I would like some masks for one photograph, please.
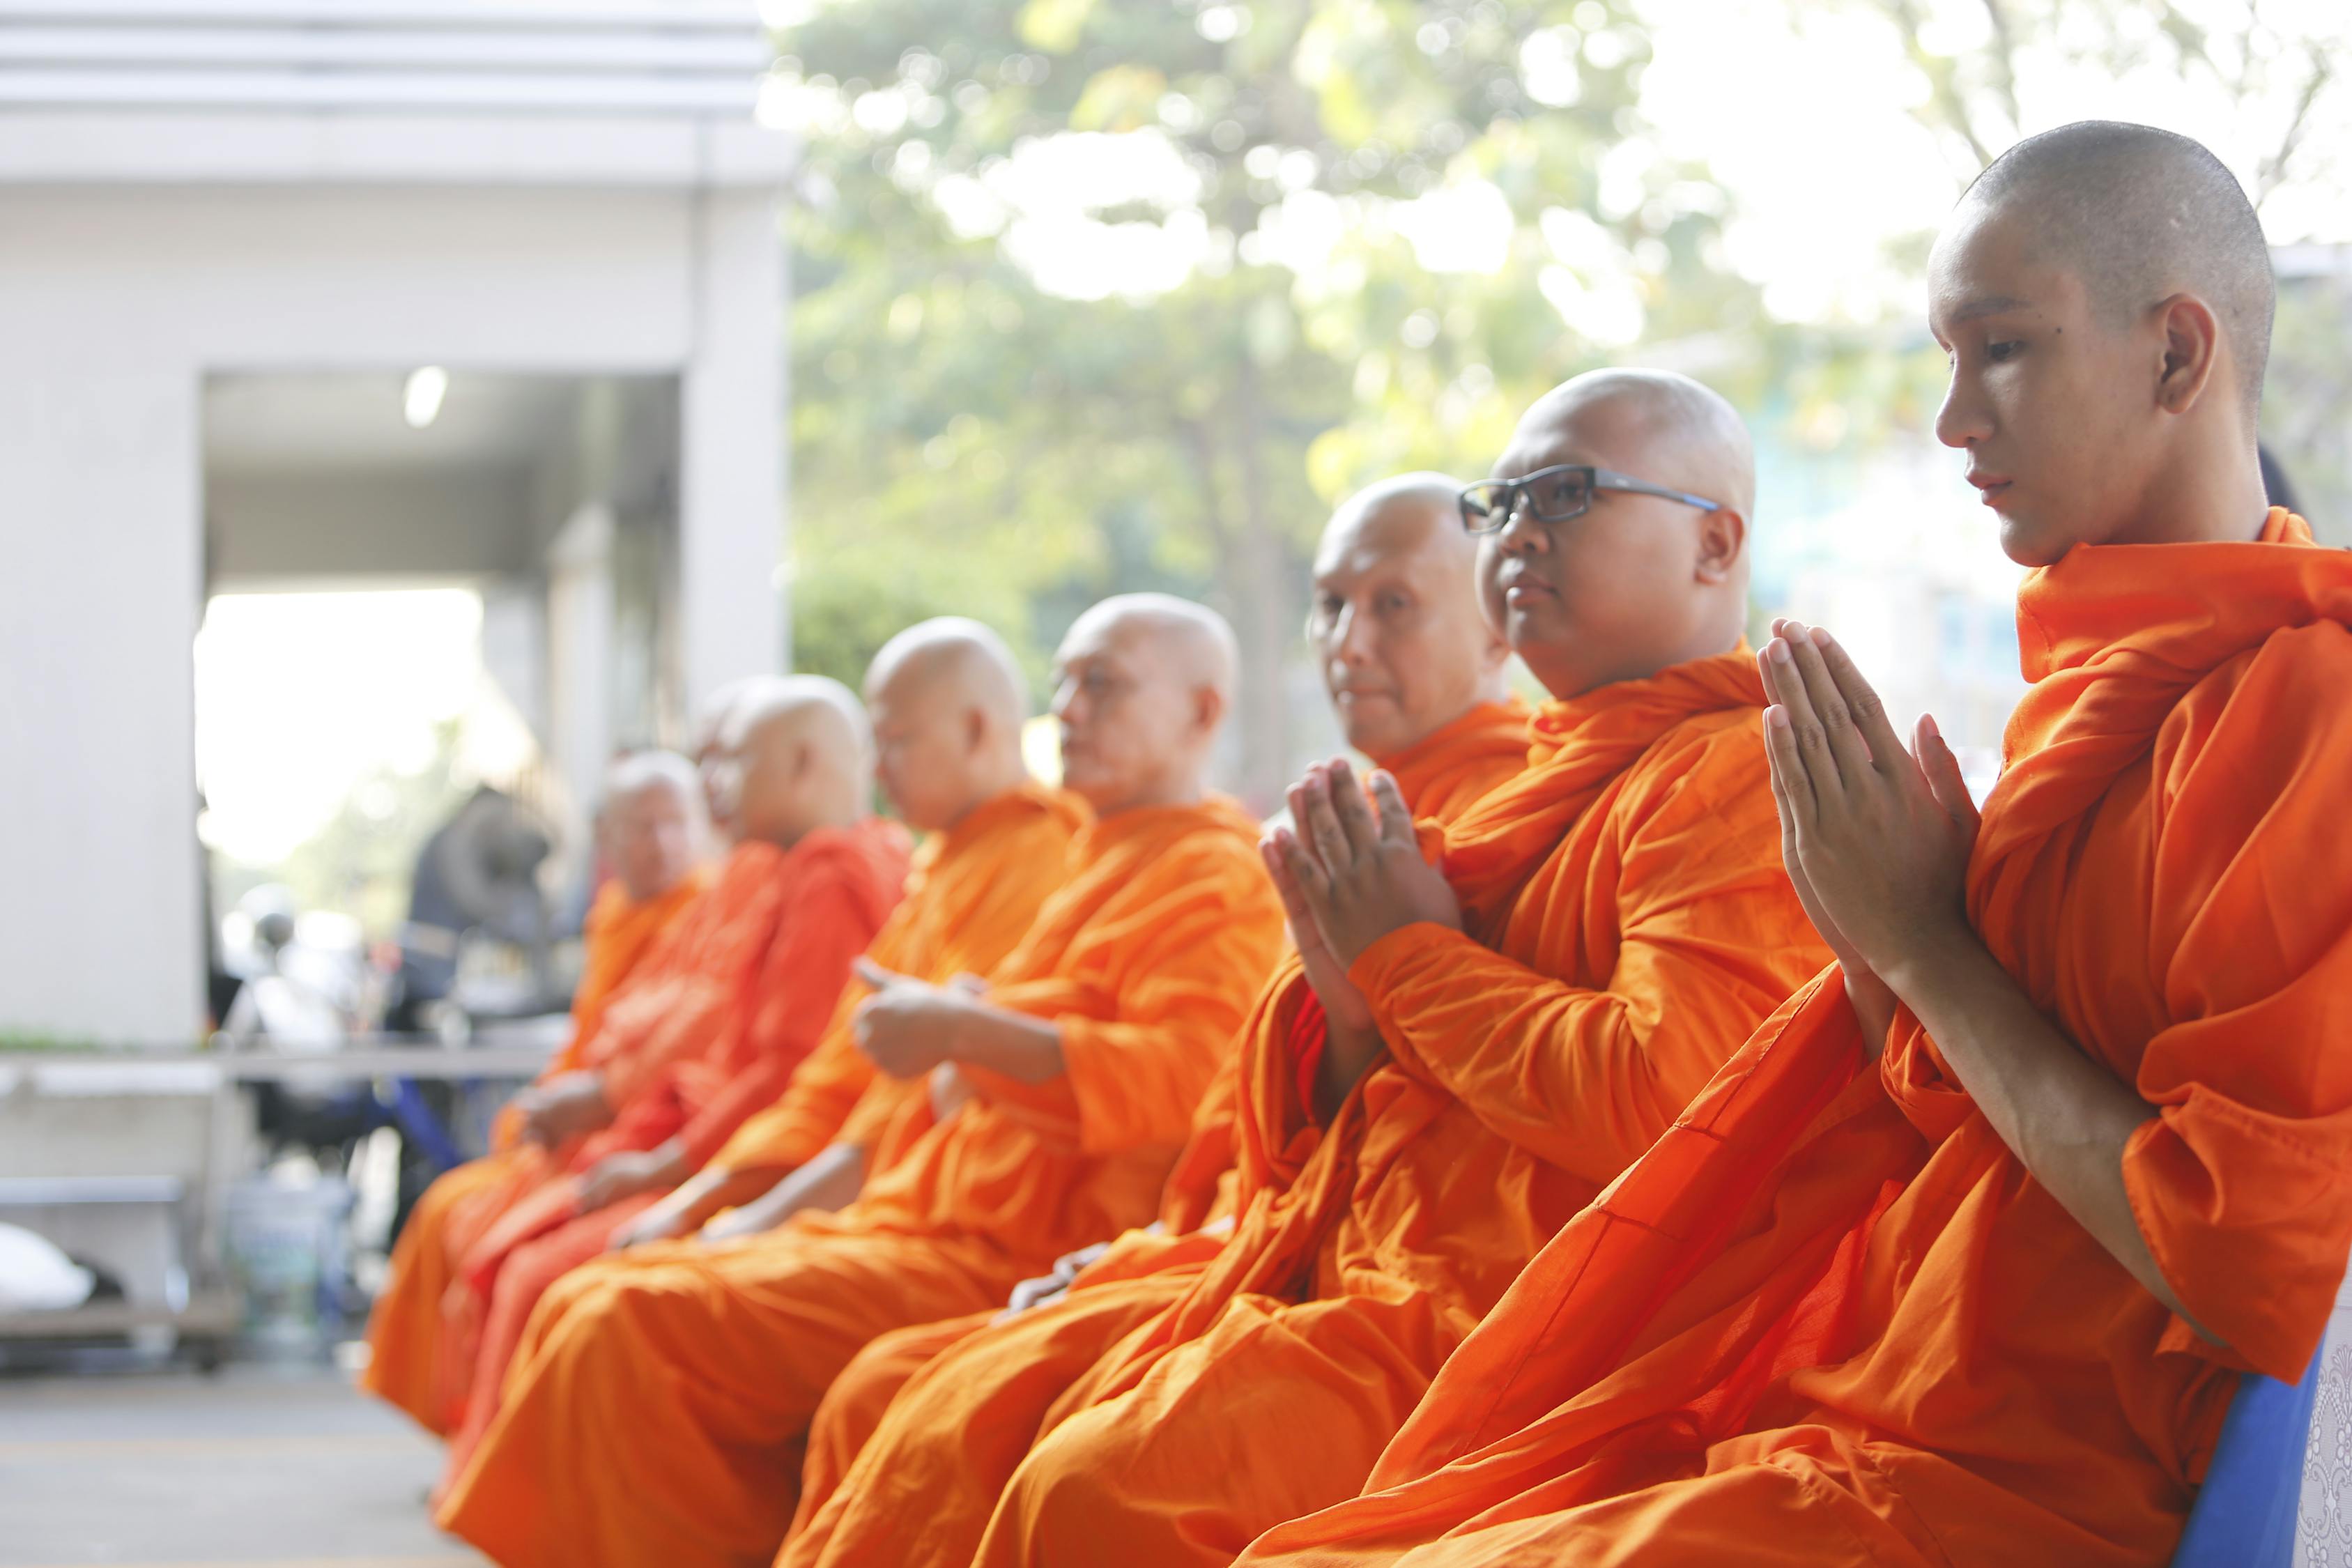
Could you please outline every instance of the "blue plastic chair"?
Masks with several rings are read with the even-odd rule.
[[[2313,1356],[2300,1383],[2293,1386],[2256,1373],[2244,1373],[2231,1403],[2210,1466],[2172,1561],[2170,1568],[2290,1568],[2323,1348]]]

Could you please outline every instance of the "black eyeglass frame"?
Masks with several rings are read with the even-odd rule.
[[[1538,522],[1554,523],[1570,521],[1589,510],[1595,495],[1605,490],[1648,495],[1677,501],[1706,511],[1723,510],[1723,503],[1593,465],[1564,464],[1545,468],[1514,479],[1484,481],[1464,488],[1456,500],[1466,531],[1480,535],[1500,531],[1517,513],[1523,499],[1528,502],[1530,515]],[[1549,516],[1534,510],[1530,489],[1538,481],[1572,472],[1586,476],[1584,502],[1573,510]],[[1479,492],[1493,492],[1501,505],[1487,505],[1482,518],[1473,512],[1473,496]]]

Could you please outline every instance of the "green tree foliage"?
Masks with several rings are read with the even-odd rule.
[[[1541,389],[1641,340],[1684,343],[1694,365],[1760,392],[1769,323],[1720,256],[1721,194],[1704,174],[1647,152],[1633,107],[1647,44],[1622,5],[1317,1],[1250,6],[1070,0],[874,0],[824,7],[785,36],[785,77],[811,120],[810,199],[796,215],[793,614],[800,662],[851,679],[879,640],[917,616],[958,610],[1000,625],[1036,663],[1083,605],[1108,592],[1159,585],[1202,596],[1234,618],[1254,672],[1242,718],[1244,785],[1264,804],[1289,775],[1293,716],[1278,670],[1297,657],[1306,553],[1330,505],[1356,486],[1406,467],[1483,472],[1519,409]],[[1196,239],[1201,263],[1177,286],[1073,300],[1041,289],[987,197],[1036,139],[1069,132],[1148,133],[1169,147],[1173,190],[1102,206],[1093,216]],[[1466,189],[1465,222],[1499,189],[1509,233],[1491,270],[1431,271],[1391,216],[1414,197]],[[1274,231],[1323,222],[1334,238],[1313,268],[1293,268]]]

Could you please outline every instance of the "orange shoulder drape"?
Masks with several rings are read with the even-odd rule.
[[[1833,973],[1784,1006],[1625,1178],[1563,1230],[1446,1369],[1358,1499],[1270,1532],[1248,1562],[1331,1564],[1599,1561],[1637,1543],[1646,1562],[2157,1563],[2171,1552],[2241,1367],[2295,1379],[2320,1338],[2352,1241],[2352,848],[2338,824],[2352,770],[2352,556],[2313,548],[2299,521],[2274,511],[2259,543],[2081,548],[2030,577],[2020,595],[2021,645],[2032,688],[2011,723],[2006,770],[1987,805],[1969,877],[1969,912],[1986,946],[2066,1036],[2157,1108],[2126,1149],[2123,1174],[2144,1237],[2179,1299],[2228,1348],[2198,1338],[2065,1214],[2000,1142],[1907,1013],[1871,1069]]]

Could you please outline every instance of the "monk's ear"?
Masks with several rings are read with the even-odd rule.
[[[1699,513],[1696,574],[1699,583],[1717,584],[1731,581],[1743,556],[1747,531],[1747,520],[1742,513],[1726,505]]]
[[[1203,735],[1213,735],[1225,717],[1227,700],[1224,694],[1213,685],[1203,684],[1194,689],[1195,725]]]
[[[2158,406],[2173,415],[2186,414],[2193,407],[2212,379],[2220,352],[2221,336],[2218,321],[2209,305],[2191,294],[2176,294],[2155,307],[2163,334],[2163,362],[2157,394]]]

